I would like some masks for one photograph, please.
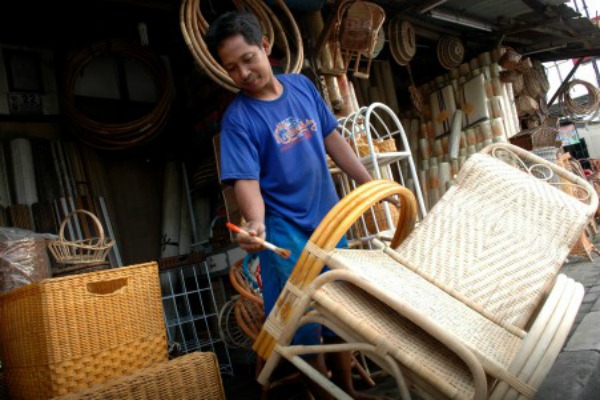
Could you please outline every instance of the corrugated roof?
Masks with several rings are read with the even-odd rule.
[[[532,12],[532,8],[525,3],[527,2],[520,0],[505,0],[501,1],[495,0],[448,0],[443,6],[453,10],[463,11],[477,18],[495,20],[499,15],[507,18],[517,19]],[[538,1],[544,6],[558,6],[568,2],[567,0],[549,0],[545,1]]]
[[[509,45],[522,54],[535,54],[535,58],[541,61],[551,61],[591,55],[600,56],[600,29],[587,18],[568,6],[568,0],[450,0],[445,1],[435,0],[374,0],[387,9],[389,18],[396,15],[406,18],[417,27],[418,43],[425,48],[431,45],[427,40],[436,40],[436,35],[450,34],[460,37],[465,42],[468,52],[475,53],[488,50],[499,44]],[[477,29],[462,22],[481,22],[487,30]],[[441,13],[448,16],[445,21],[435,17],[434,13]]]

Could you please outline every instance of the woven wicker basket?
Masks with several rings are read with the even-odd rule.
[[[160,363],[104,384],[95,386],[82,392],[59,397],[54,400],[95,400],[118,399],[169,400],[196,399],[225,399],[224,388],[222,382],[217,358],[214,353],[206,352],[193,352],[167,362]]]
[[[58,239],[49,243],[48,247],[57,262],[61,264],[77,264],[96,263],[105,261],[107,256],[115,241],[104,236],[104,231],[102,225],[96,216],[92,213],[86,210],[78,209],[67,215],[61,224]],[[64,232],[67,223],[78,213],[89,216],[94,222],[98,237],[94,237],[90,238],[72,241],[65,239]]]
[[[154,262],[59,278],[47,279],[22,287],[0,296],[0,357],[10,398],[14,400],[46,399],[80,390],[153,364],[167,360],[167,341],[157,264]]]
[[[380,153],[389,152],[395,152],[397,151],[397,147],[396,142],[394,138],[388,138],[390,139],[385,139],[376,141],[375,144],[377,148]]]
[[[368,139],[362,134],[358,135],[356,135],[354,141],[355,139],[356,146],[358,150],[358,155],[361,157],[367,156],[371,154],[369,148]],[[379,152],[379,149],[375,142],[373,147],[376,154]]]
[[[394,206],[390,204],[389,209],[392,220],[394,226],[389,226],[385,211],[385,206],[382,202],[372,207],[373,212],[367,211],[364,215],[365,224],[368,232],[368,234],[375,234],[382,231],[390,229],[395,229],[399,217],[399,213],[398,209]],[[373,219],[373,213],[376,216]]]

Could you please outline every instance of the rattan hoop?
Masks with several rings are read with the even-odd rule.
[[[59,238],[49,243],[48,247],[51,253],[57,262],[63,264],[90,264],[105,261],[108,254],[115,242],[113,239],[105,237],[103,228],[101,223],[95,215],[87,210],[77,209],[66,216],[60,225]],[[65,228],[68,221],[78,213],[84,214],[92,219],[96,226],[98,237],[95,237],[72,241],[67,240],[64,235]]]

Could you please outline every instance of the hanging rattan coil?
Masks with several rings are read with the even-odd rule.
[[[73,132],[80,140],[93,147],[105,150],[121,150],[140,145],[145,143],[156,137],[162,130],[167,122],[172,100],[172,85],[165,65],[158,55],[143,47],[134,43],[120,40],[108,40],[95,43],[80,50],[68,61],[65,72],[65,77],[63,103],[64,111]],[[139,63],[150,73],[158,92],[158,100],[153,108],[145,115],[139,118],[121,123],[100,121],[85,114],[75,105],[76,84],[84,68],[97,58],[106,56],[123,58]]]
[[[211,79],[227,90],[237,93],[239,89],[225,71],[213,57],[210,53],[204,40],[204,36],[208,28],[209,24],[202,15],[200,8],[201,0],[183,0],[180,9],[180,28],[186,44],[198,67]],[[304,58],[302,38],[298,27],[293,16],[283,0],[273,0],[289,22],[284,25],[291,30],[291,37],[294,43],[294,54],[292,54],[288,40],[289,35],[284,28],[284,26],[275,13],[264,1],[254,0],[240,0],[234,2],[236,7],[241,10],[247,10],[256,15],[262,26],[271,47],[275,42],[276,36],[279,40],[285,54],[284,73],[297,73],[301,70]]]
[[[445,35],[438,40],[436,48],[438,60],[443,67],[448,70],[459,66],[463,62],[465,51],[462,41],[456,37]]]
[[[574,79],[565,85],[561,90],[559,97],[559,102],[561,110],[568,115],[575,118],[585,118],[596,114],[600,107],[600,90],[590,83],[584,80]],[[570,92],[577,85],[583,86],[587,91],[587,98],[572,99]]]
[[[414,29],[410,22],[401,20],[398,18],[394,18],[388,25],[388,36],[390,43],[390,49],[392,56],[397,63],[402,66],[406,66],[413,58],[416,52],[416,37]]]

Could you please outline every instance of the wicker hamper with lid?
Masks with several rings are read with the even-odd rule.
[[[157,263],[151,262],[119,268],[59,278],[45,279],[9,292],[0,296],[0,352],[6,384],[11,399],[46,399],[81,390],[97,383],[101,383],[168,359],[166,334]]]

